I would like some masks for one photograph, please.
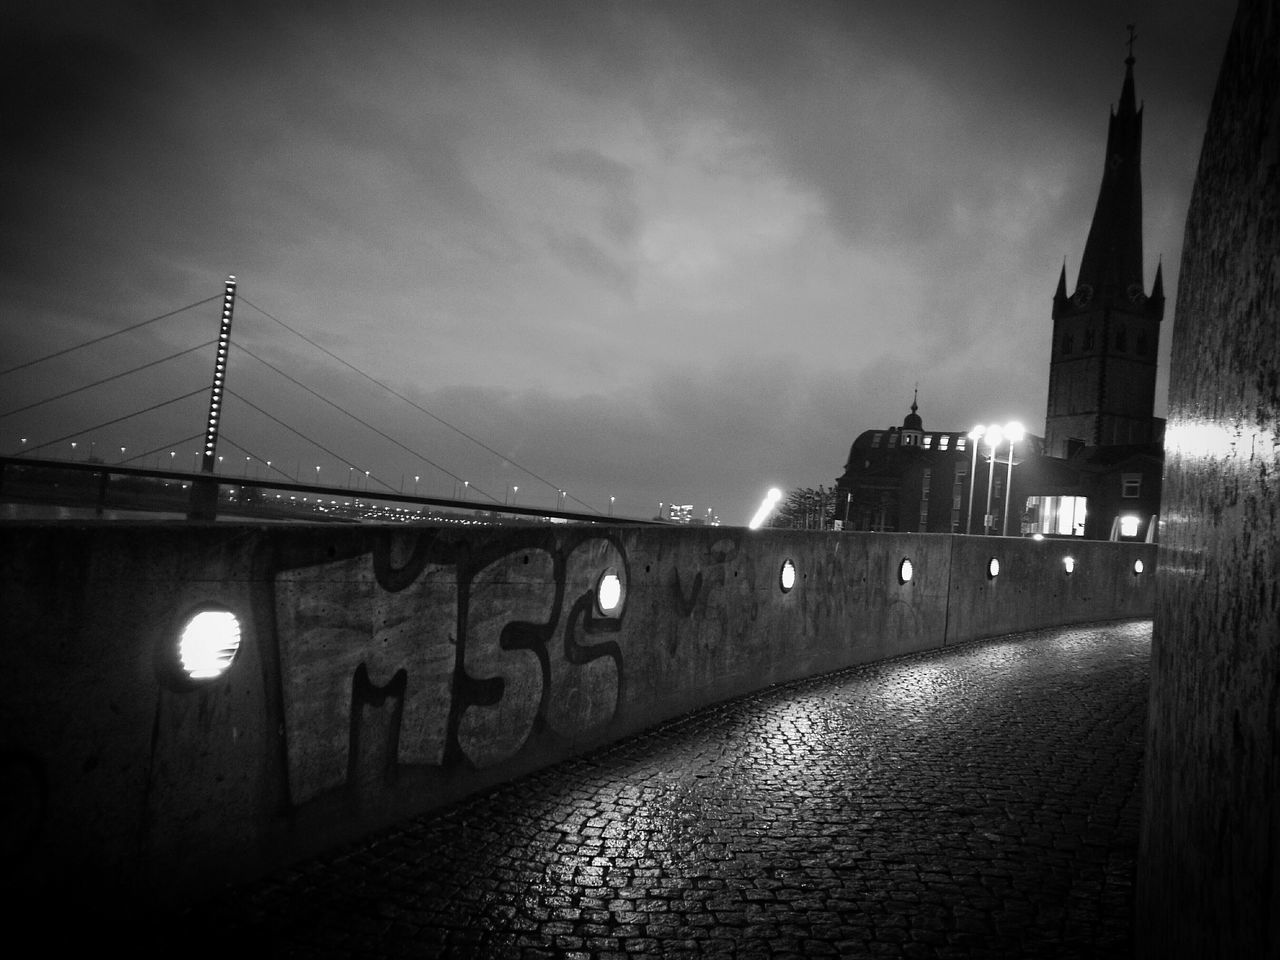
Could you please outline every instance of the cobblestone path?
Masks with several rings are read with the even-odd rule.
[[[203,903],[188,919],[253,953],[299,957],[711,957],[1097,958],[1128,957],[1151,629],[1144,621],[1045,630],[888,661],[779,687],[694,714],[636,738],[515,782],[477,799],[407,822],[364,843]]]

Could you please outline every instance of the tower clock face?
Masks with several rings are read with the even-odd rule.
[[[1073,298],[1077,305],[1082,307],[1087,305],[1091,302],[1093,294],[1093,288],[1088,284],[1081,284],[1077,289]]]
[[[1142,300],[1144,295],[1142,286],[1137,283],[1129,285],[1126,291],[1128,297],[1130,301],[1136,303]]]

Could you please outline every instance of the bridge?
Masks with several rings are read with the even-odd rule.
[[[275,946],[323,955],[358,954],[357,934],[392,927],[380,942],[456,955],[682,952],[809,955],[856,942],[867,956],[1124,955],[1123,857],[1092,860],[1093,884],[1045,920],[1053,936],[1028,941],[1010,932],[1042,905],[1007,880],[1065,885],[1056,865],[1082,865],[1131,827],[1134,808],[1098,769],[1089,784],[1110,819],[1097,833],[1066,804],[1023,808],[1004,819],[1020,836],[981,829],[1003,792],[1024,729],[1047,782],[1090,772],[1081,739],[1103,736],[1132,771],[1132,731],[1146,728],[1132,915],[1133,947],[1139,957],[1271,957],[1280,954],[1280,840],[1274,827],[1279,693],[1276,474],[1280,429],[1276,128],[1280,27],[1274,0],[1242,0],[1205,137],[1183,254],[1173,355],[1162,544],[1072,544],[998,538],[576,524],[475,528],[373,524],[11,522],[0,525],[5,895],[19,916],[75,927],[83,905],[197,904],[156,935],[139,911],[125,915],[136,944],[254,948],[280,934]],[[920,794],[805,788],[808,768],[768,768],[759,740],[787,740],[806,761],[832,760],[838,782],[882,786],[919,759],[962,783],[919,781]],[[638,748],[625,738],[709,707],[687,723],[702,732],[672,778],[662,743],[680,732],[669,724]],[[1003,707],[994,724],[960,711],[942,752],[925,736],[965,693]],[[219,893],[220,884],[270,876],[290,863],[307,895],[290,903],[268,885]],[[745,831],[720,847],[744,864],[698,871],[691,847],[713,853],[718,828],[732,821]],[[826,823],[804,862],[772,829],[777,809],[790,803],[792,840]],[[758,788],[751,809],[716,807],[708,779]],[[1153,612],[1148,717],[1134,725],[1146,658],[1143,619]],[[1032,835],[1041,857],[989,869],[997,851]],[[651,916],[709,917],[717,937],[681,936],[681,925]],[[840,732],[889,760],[876,766],[840,750]],[[977,865],[928,852],[977,849],[985,838],[992,854]],[[630,789],[610,771],[615,760],[655,788]],[[960,775],[958,751],[972,747],[984,776]],[[519,852],[536,843],[560,857],[548,869]],[[822,916],[837,916],[849,929],[806,938]],[[1090,699],[1083,671],[1116,696],[1109,706]],[[665,860],[627,855],[627,843],[644,838]],[[901,712],[876,712],[868,698],[900,695]],[[945,827],[931,848],[915,842],[920,824]],[[822,868],[866,877],[866,884],[836,885]],[[226,943],[200,925],[231,916]],[[1125,624],[1073,632],[1067,624],[1126,619]],[[865,818],[891,823],[846,843]],[[395,940],[413,922],[436,940]],[[469,919],[510,925],[466,934]],[[772,687],[816,676],[792,695]],[[370,845],[333,852],[374,830]],[[887,737],[867,724],[901,722]],[[836,754],[801,749],[824,739]],[[875,841],[909,835],[894,851]],[[363,897],[375,913],[346,910]]]

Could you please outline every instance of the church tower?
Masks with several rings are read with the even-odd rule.
[[[1069,457],[1079,448],[1160,442],[1160,436],[1153,416],[1160,325],[1164,309],[1162,266],[1158,266],[1150,295],[1145,292],[1143,273],[1140,163],[1142,108],[1136,104],[1133,70],[1133,34],[1130,26],[1129,52],[1119,105],[1111,112],[1102,182],[1074,291],[1068,295],[1065,262],[1053,300],[1053,333],[1045,433],[1045,453],[1053,457]]]

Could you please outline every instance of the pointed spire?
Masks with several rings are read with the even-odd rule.
[[[1151,295],[1150,299],[1164,301],[1162,269],[1162,256],[1158,262],[1157,270],[1155,276]]]
[[[1077,285],[1088,284],[1096,295],[1123,297],[1134,284],[1142,285],[1142,226],[1140,162],[1142,109],[1137,105],[1133,73],[1132,43],[1136,37],[1130,26],[1129,55],[1125,61],[1126,69],[1119,104],[1110,116],[1103,176],[1093,219],[1082,259]]]
[[[1064,256],[1063,264],[1054,298],[1055,302],[1065,301],[1068,297],[1067,290],[1066,259]]]

